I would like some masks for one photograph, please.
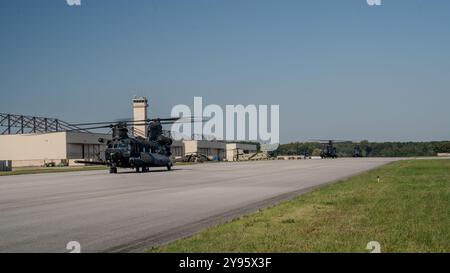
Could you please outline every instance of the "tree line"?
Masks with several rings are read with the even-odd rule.
[[[340,157],[351,157],[356,146],[359,146],[364,157],[403,157],[426,156],[435,156],[439,153],[450,153],[450,141],[415,142],[370,142],[365,140],[358,143],[346,142],[334,144]],[[322,149],[324,144],[313,142],[294,142],[280,145],[273,155],[302,155],[307,154],[315,156],[319,155]]]

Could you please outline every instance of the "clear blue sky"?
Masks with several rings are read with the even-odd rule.
[[[56,117],[71,122],[100,121],[131,116],[130,98],[134,95],[149,96],[151,116],[168,116],[174,104],[193,104],[193,96],[203,96],[205,103],[224,104],[280,104],[281,129],[280,136],[282,142],[320,138],[384,141],[397,140],[431,140],[450,139],[450,0],[384,0],[381,7],[369,7],[364,0],[312,0],[308,1],[218,0],[151,1],[147,0],[82,0],[82,7],[69,7],[64,0],[10,0],[0,2],[0,112]]]

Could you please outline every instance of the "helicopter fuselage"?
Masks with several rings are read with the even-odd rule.
[[[160,118],[147,120],[135,121],[131,124],[135,126],[144,124],[148,125],[147,137],[134,136],[130,136],[127,122],[123,121],[115,124],[103,125],[108,122],[102,122],[79,124],[80,126],[93,125],[97,126],[84,129],[92,129],[111,128],[112,132],[112,136],[111,140],[106,141],[107,147],[104,153],[104,159],[97,162],[85,161],[75,161],[76,163],[94,165],[105,165],[110,167],[110,173],[117,173],[117,168],[134,168],[137,172],[141,171],[144,172],[148,171],[149,167],[165,167],[170,171],[172,166],[171,155],[171,146],[173,142],[170,132],[162,129],[163,121],[165,125],[180,119],[174,118],[161,119]],[[105,139],[101,138],[99,140],[100,143],[105,143]]]
[[[324,146],[320,154],[321,158],[336,158],[338,157],[336,149],[333,145],[332,142],[327,143],[329,144],[324,144]]]
[[[105,159],[106,165],[110,167],[110,173],[116,173],[118,168],[133,168],[137,171],[141,170],[144,172],[148,171],[148,167],[166,167],[170,170],[172,163],[170,157],[170,150],[165,146],[160,145],[156,142],[138,138],[130,138],[118,138],[108,141],[107,145],[108,147],[105,151]]]

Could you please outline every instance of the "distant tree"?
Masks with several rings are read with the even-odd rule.
[[[433,149],[434,152],[437,153],[450,153],[450,142],[448,141],[444,141],[446,142],[437,142],[433,143],[434,148]]]
[[[427,156],[433,156],[437,153],[450,153],[450,141],[420,142],[382,142],[378,143],[365,140],[358,144],[366,157],[392,157]],[[283,154],[304,154],[312,151],[312,155],[319,155],[322,147],[322,144],[315,142],[308,142],[302,143],[296,142],[287,144],[280,145],[278,149],[275,153],[278,155]],[[351,157],[353,153],[353,150],[356,144],[348,142],[335,144],[339,155],[343,157]]]

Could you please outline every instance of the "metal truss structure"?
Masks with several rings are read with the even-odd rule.
[[[62,121],[58,119],[50,118],[39,117],[19,115],[0,113],[0,132],[2,135],[9,134],[18,134],[37,133],[60,132],[64,131],[68,131],[89,132],[86,130],[69,124],[69,123]]]

